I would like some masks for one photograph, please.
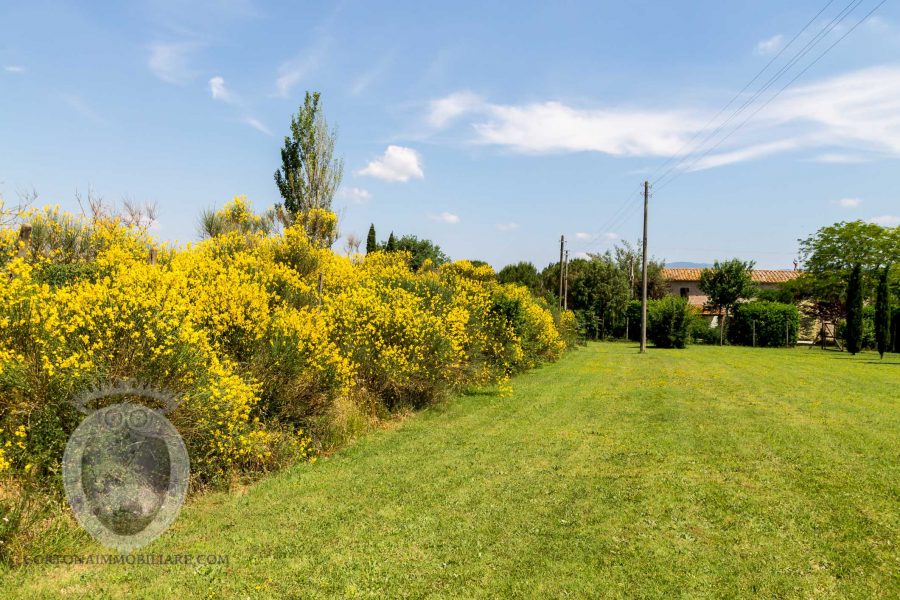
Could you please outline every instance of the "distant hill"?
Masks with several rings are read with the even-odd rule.
[[[665,266],[668,268],[712,268],[714,265],[707,263],[683,262],[667,262]]]

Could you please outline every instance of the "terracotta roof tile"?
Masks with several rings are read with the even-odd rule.
[[[752,270],[751,275],[754,282],[761,283],[783,283],[795,279],[801,275],[802,271],[790,270]],[[684,281],[686,282],[699,281],[703,269],[697,268],[663,268],[663,274],[664,278],[670,281]]]

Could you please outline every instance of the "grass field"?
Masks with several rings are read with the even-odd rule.
[[[823,351],[702,347],[638,355],[633,344],[594,344],[571,353],[560,362],[514,379],[512,398],[484,394],[459,397],[370,436],[334,456],[275,475],[239,494],[212,494],[187,505],[171,530],[142,552],[157,554],[226,554],[227,566],[28,566],[3,575],[1,597],[256,597],[748,597],[898,597],[900,584],[900,357],[856,356]]]

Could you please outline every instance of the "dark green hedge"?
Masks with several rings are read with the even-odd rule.
[[[730,344],[750,346],[754,344],[754,323],[755,325],[755,346],[783,347],[787,344],[792,345],[796,344],[799,324],[799,311],[795,305],[766,301],[755,301],[741,304],[736,307],[734,315],[730,317],[726,325],[726,333]]]
[[[679,297],[669,296],[663,299],[648,302],[648,339],[653,342],[655,346],[662,348],[684,348],[690,340],[690,334],[695,317],[695,313],[686,300]]]

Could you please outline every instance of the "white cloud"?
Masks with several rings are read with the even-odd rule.
[[[485,110],[488,120],[474,124],[478,143],[508,146],[520,152],[539,153],[593,151],[622,156],[664,156],[673,154],[683,147],[689,134],[697,130],[696,120],[686,113],[673,111],[650,111],[619,109],[584,110],[571,108],[558,101],[520,106],[488,105]]]
[[[208,83],[212,98],[227,103],[235,103],[237,99],[235,95],[226,87],[224,78],[220,76],[215,76],[210,79]]]
[[[4,72],[5,71],[12,74],[21,74],[25,72],[26,68],[20,65],[7,65],[3,67]]]
[[[756,49],[757,54],[764,55],[770,54],[776,52],[782,47],[784,41],[784,37],[782,34],[778,34],[761,41],[757,44]]]
[[[429,107],[429,112],[427,119],[430,124],[436,127],[442,127],[458,117],[482,107],[484,103],[483,99],[479,96],[471,92],[465,91],[460,91],[445,97],[431,101]]]
[[[150,56],[148,60],[148,67],[158,78],[167,83],[176,84],[182,84],[187,83],[194,79],[195,73],[189,66],[190,55],[196,50],[197,44],[189,42],[179,43],[155,43],[150,46]]]
[[[505,232],[511,231],[515,230],[519,228],[519,224],[514,222],[505,223],[497,224],[496,228],[500,231]]]
[[[838,205],[843,208],[854,208],[858,207],[862,204],[862,200],[859,198],[851,197],[836,200],[834,203]]]
[[[793,139],[788,139],[775,142],[754,145],[742,149],[724,153],[714,154],[694,160],[686,167],[688,171],[697,171],[744,161],[761,157],[783,151],[794,149],[800,145],[798,141]]]
[[[880,16],[876,15],[869,18],[865,23],[876,31],[881,32],[887,31],[890,27],[889,22]]]
[[[383,57],[375,64],[356,78],[351,85],[350,91],[352,95],[358,95],[364,91],[376,80],[380,77],[394,59],[393,52]]]
[[[281,64],[278,69],[278,76],[275,83],[276,91],[275,95],[281,97],[287,97],[293,88],[321,67],[324,61],[326,46],[325,40],[320,40],[307,50],[305,54],[294,59]]]
[[[414,149],[390,144],[381,158],[372,161],[364,168],[356,172],[360,175],[366,175],[393,182],[405,182],[411,179],[420,179],[424,178],[420,155]]]
[[[88,120],[98,123],[104,122],[104,120],[90,105],[83,97],[78,94],[72,93],[66,93],[61,96],[62,100],[74,111]]]
[[[347,188],[342,188],[339,193],[340,196],[349,200],[355,203],[360,204],[367,202],[371,198],[371,194],[367,189],[356,187],[351,187]]]
[[[272,132],[262,123],[256,118],[251,116],[249,116],[242,119],[243,123],[267,135],[272,136]]]
[[[619,239],[620,236],[616,233],[612,232],[607,232],[600,234],[594,234],[582,232],[579,232],[574,235],[575,240],[584,241],[598,240],[613,241]]]
[[[852,154],[830,153],[824,153],[813,158],[813,161],[826,164],[854,164],[863,163],[868,161],[867,157]]]
[[[890,215],[884,215],[876,217],[869,219],[869,222],[888,227],[891,227],[900,225],[900,216]]]
[[[452,213],[445,211],[437,215],[428,215],[431,219],[444,222],[450,224],[456,224],[460,222],[460,217]]]
[[[804,142],[809,145],[851,145],[855,148],[900,155],[900,66],[880,66],[852,72],[803,86],[788,92],[768,109],[765,118],[774,126],[800,125],[807,127]]]
[[[885,65],[858,70],[788,89],[755,116],[756,104],[733,120],[701,150],[700,155],[712,148],[708,155],[686,160],[678,170],[702,170],[792,151],[811,153],[803,159],[829,163],[852,163],[881,158],[900,158],[900,65]],[[694,108],[650,109],[630,106],[578,108],[556,101],[517,105],[492,104],[486,101],[477,102],[469,92],[459,92],[433,102],[426,117],[431,123],[448,125],[455,119],[475,133],[471,143],[501,146],[518,152],[539,154],[590,151],[616,156],[671,156],[683,150],[690,140],[718,126],[718,121],[704,130],[711,112]],[[718,147],[714,145],[752,115],[751,119]]]

